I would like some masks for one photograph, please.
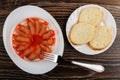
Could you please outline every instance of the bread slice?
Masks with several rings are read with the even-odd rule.
[[[79,45],[87,43],[92,40],[93,37],[95,33],[95,26],[92,25],[87,23],[78,23],[74,25],[71,30],[69,36],[70,41],[74,44]]]
[[[99,50],[106,48],[110,43],[112,39],[112,30],[107,26],[101,26],[103,27],[99,26],[98,26],[96,30],[96,33],[92,41],[91,40],[89,44],[92,49]]]
[[[101,22],[103,19],[103,12],[100,8],[94,7],[90,7],[83,9],[80,14],[78,22],[84,22],[89,23],[95,26],[96,26],[101,23]]]

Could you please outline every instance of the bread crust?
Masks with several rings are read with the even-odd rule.
[[[95,26],[99,25],[103,20],[104,14],[102,10],[100,8],[96,7],[90,7],[83,9],[80,13],[79,17],[78,22],[84,22],[89,23]],[[96,9],[99,11],[98,13],[100,20],[92,18],[92,20],[98,20],[98,22],[96,23],[91,22],[93,21],[85,21],[84,19],[88,17],[85,15],[85,14],[90,14],[91,11],[92,9],[91,8],[93,8],[93,11]],[[91,9],[91,10],[87,12],[87,13],[86,12],[87,9]],[[91,15],[95,14],[93,13],[91,14]],[[91,17],[91,16],[89,17],[90,19]]]
[[[77,24],[75,24],[71,29],[70,33],[69,33],[69,38],[71,42],[75,45],[82,45],[82,44],[85,44],[87,43],[93,39],[95,33],[95,26],[92,25],[87,23],[77,23]],[[78,30],[75,30],[76,27],[78,29],[78,27],[81,28],[79,29],[80,32],[78,32]],[[81,40],[80,38],[86,37],[84,38],[85,40]],[[85,29],[85,31],[80,30],[81,29],[84,28]],[[74,37],[75,36],[74,34],[77,34],[78,36]],[[87,32],[90,34],[86,35],[87,34]],[[86,33],[84,32],[87,31]],[[89,28],[90,30],[88,30]],[[82,36],[84,36],[82,37]],[[77,41],[76,40],[77,39]],[[86,27],[86,28],[85,28]],[[79,38],[78,37],[79,37]],[[75,38],[75,39],[74,38]]]
[[[94,42],[91,42],[94,41],[95,43],[94,39],[96,38],[96,36],[101,36],[97,34],[98,32],[97,30],[95,36],[93,39],[94,40],[90,41],[88,44],[92,49],[96,50],[100,50],[104,49],[109,45],[112,40],[112,30],[107,26],[97,26],[99,27],[103,27],[103,29],[107,29],[108,31],[108,33],[106,34],[110,35],[106,37],[107,40],[108,38],[107,42],[104,43],[106,44],[102,44],[102,42],[101,45],[105,45],[103,47],[99,47],[98,45],[97,47],[92,43]],[[102,28],[98,28],[96,29],[100,29]],[[103,35],[107,35],[105,34],[103,33]],[[98,43],[99,43],[101,42],[95,42]],[[105,40],[105,37],[103,39]]]

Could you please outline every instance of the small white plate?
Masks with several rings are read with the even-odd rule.
[[[59,25],[55,19],[46,11],[43,9],[39,7],[28,5],[27,6],[23,6],[16,9],[9,14],[4,24],[3,33],[3,39],[5,47],[5,48],[8,54],[14,63],[21,69],[26,72],[33,74],[42,74],[50,71],[57,66],[57,63],[53,63],[48,61],[43,60],[38,62],[32,62],[21,59],[15,52],[12,47],[12,34],[15,27],[18,23],[29,17],[36,17],[46,20],[54,29],[55,30],[57,39],[56,42],[53,52],[54,53],[58,55],[63,55],[64,45],[63,36]]]
[[[117,31],[116,28],[116,23],[112,15],[108,10],[103,7],[99,6],[100,5],[88,4],[90,5],[85,5],[78,8],[74,11],[73,12],[68,19],[66,26],[66,33],[68,40],[72,46],[74,48],[78,51],[85,54],[89,55],[93,55],[101,53],[105,51],[109,48],[110,48],[110,47],[113,43],[115,39]],[[84,9],[88,7],[89,7],[92,6],[100,8],[104,13],[104,21],[103,22],[104,24],[109,26],[112,30],[112,40],[108,47],[104,48],[106,49],[98,50],[92,50],[87,44],[83,45],[78,45],[80,46],[74,45],[73,45],[70,41],[68,36],[71,29],[73,25],[77,23],[79,15],[82,9]]]

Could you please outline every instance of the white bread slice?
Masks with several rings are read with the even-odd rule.
[[[107,26],[97,26],[96,33],[92,41],[90,41],[89,45],[92,49],[99,50],[106,48],[108,46],[112,39],[112,30]]]
[[[83,9],[80,14],[78,22],[84,22],[89,23],[95,26],[96,26],[101,23],[101,22],[103,19],[103,12],[100,8],[94,7],[90,7]]]
[[[92,40],[93,36],[94,38],[95,30],[95,26],[92,25],[87,23],[78,23],[74,25],[71,30],[69,36],[70,41],[74,44],[79,45],[87,43]]]

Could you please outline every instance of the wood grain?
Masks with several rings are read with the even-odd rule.
[[[120,78],[120,1],[118,0],[62,0],[58,1],[54,0],[48,1],[50,0],[45,1],[39,0],[5,0],[1,0],[0,5],[0,79],[8,79],[29,80],[38,79],[43,80],[52,79],[50,80],[57,79],[70,79],[68,80],[75,78],[76,80],[80,78],[85,79],[103,79],[103,80],[108,78],[108,80],[113,79],[111,78],[116,78],[119,80]],[[80,67],[72,65],[58,65],[56,68],[49,72],[45,74],[41,75],[35,75],[29,74],[19,69],[11,60],[7,54],[3,44],[3,38],[2,33],[3,29],[3,25],[6,18],[11,11],[18,7],[26,4],[31,5],[35,5],[41,7],[49,12],[58,22],[59,23],[63,33],[65,46],[63,58],[66,60],[74,60],[82,62],[92,63],[104,65],[106,69],[105,72],[101,73],[97,73],[93,71]],[[87,4],[89,3],[94,3],[104,7],[110,11],[114,17],[116,21],[117,25],[117,36],[115,41],[110,49],[109,49],[105,52],[101,54],[93,56],[88,56],[78,52],[76,50],[72,48],[67,39],[65,29],[67,20],[69,16],[74,10],[80,6]]]

